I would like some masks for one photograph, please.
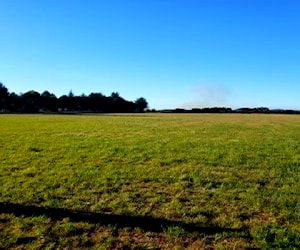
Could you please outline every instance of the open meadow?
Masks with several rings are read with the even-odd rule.
[[[218,114],[153,114],[91,115],[0,115],[0,249],[16,248],[41,249],[73,248],[88,249],[189,249],[300,248],[300,115]]]

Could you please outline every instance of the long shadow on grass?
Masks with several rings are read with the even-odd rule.
[[[224,232],[237,234],[241,237],[250,238],[247,228],[236,229],[219,227],[214,226],[208,227],[200,226],[196,224],[179,222],[160,218],[156,218],[148,216],[119,215],[96,212],[76,211],[67,209],[59,208],[42,207],[33,205],[25,205],[13,203],[6,203],[0,202],[0,213],[8,213],[13,214],[16,216],[39,216],[44,215],[54,220],[61,220],[64,218],[68,218],[74,222],[87,222],[93,224],[99,224],[103,226],[109,225],[113,225],[119,228],[123,228],[127,227],[134,228],[138,227],[146,231],[161,232],[167,228],[173,226],[178,226],[188,232],[194,232],[206,235],[210,235]]]

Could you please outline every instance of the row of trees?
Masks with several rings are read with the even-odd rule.
[[[106,96],[100,93],[92,93],[87,96],[86,95],[76,96],[70,91],[69,95],[64,95],[58,98],[52,93],[45,91],[41,94],[34,90],[18,95],[15,93],[9,93],[8,89],[0,82],[0,112],[22,112],[26,113],[45,112],[68,112],[72,111],[85,112],[105,112],[109,113],[114,112],[123,113],[140,112],[144,112],[148,105],[146,99],[142,97],[138,98],[134,102],[125,100],[117,92],[113,92],[110,96]]]
[[[45,91],[41,94],[34,90],[21,94],[9,93],[8,89],[0,82],[0,112],[21,112],[25,113],[48,112],[92,112],[115,113],[122,113],[143,112],[148,108],[148,104],[145,98],[141,97],[135,100],[134,102],[125,100],[117,92],[113,92],[110,96],[106,96],[100,93],[92,93],[87,96],[86,95],[76,96],[70,91],[69,95],[64,95],[58,98],[53,94],[48,91]],[[289,110],[281,109],[271,110],[265,107],[251,108],[243,108],[232,110],[231,108],[223,107],[213,107],[209,108],[195,108],[188,110],[179,108],[170,110],[161,110],[158,112],[168,113],[268,113],[291,114],[300,114],[300,111],[296,110]],[[151,112],[157,112],[156,110],[147,110]]]
[[[274,114],[300,114],[300,110],[274,109],[270,109],[266,107],[246,108],[241,108],[233,110],[231,108],[223,107],[212,107],[210,108],[196,108],[190,109],[188,110],[179,108],[170,110],[162,110],[159,112],[168,113],[245,113],[249,114],[253,113]]]

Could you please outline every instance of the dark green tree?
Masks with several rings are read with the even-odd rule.
[[[22,98],[18,95],[15,93],[13,92],[9,94],[8,101],[9,99],[8,103],[9,105],[8,110],[12,112],[16,112],[21,111],[22,105],[23,105],[22,102]]]
[[[58,108],[58,100],[56,96],[48,91],[44,91],[41,95],[40,109],[41,109],[45,111],[49,111],[56,112]]]
[[[6,110],[8,107],[8,101],[9,93],[7,88],[0,82],[0,112]]]
[[[38,112],[41,106],[40,107],[41,95],[36,91],[32,90],[25,93],[21,96],[23,101],[23,106],[22,111],[25,112]]]
[[[148,103],[145,98],[141,97],[139,98],[135,101],[136,109],[137,112],[144,112],[147,107],[148,107]]]

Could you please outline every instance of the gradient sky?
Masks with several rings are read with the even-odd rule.
[[[71,89],[75,95],[97,92],[108,95],[115,91],[129,101],[144,96],[152,109],[218,106],[225,106],[235,108],[247,106],[254,107],[285,108],[300,109],[300,0],[25,0],[0,0],[0,81],[12,92],[23,93],[29,90],[43,91],[48,90],[58,96],[68,94]]]

